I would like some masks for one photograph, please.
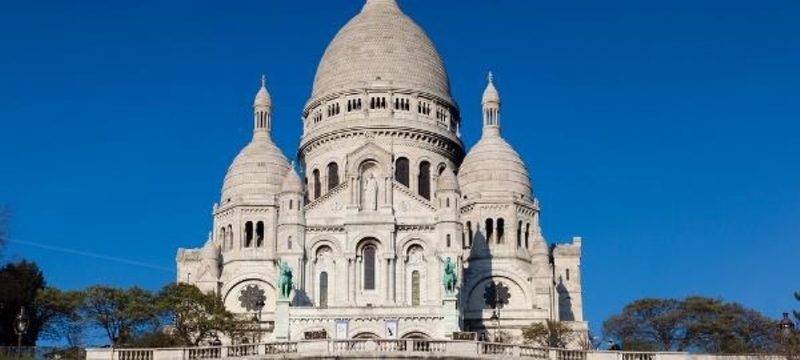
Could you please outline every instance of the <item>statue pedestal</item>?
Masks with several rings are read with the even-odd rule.
[[[289,341],[289,309],[290,299],[278,299],[276,308],[275,325],[272,335],[272,341]]]
[[[457,298],[453,295],[445,295],[442,308],[443,321],[441,329],[442,331],[442,335],[446,338],[451,338],[454,331],[455,332],[460,331],[459,322],[459,315],[457,307],[456,309]]]

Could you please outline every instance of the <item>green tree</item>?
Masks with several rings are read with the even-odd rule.
[[[577,333],[574,329],[567,324],[563,322],[548,319],[543,322],[536,322],[522,329],[522,335],[525,342],[531,344],[542,347],[561,348],[566,348],[569,343],[576,339]]]
[[[794,310],[793,313],[797,322],[800,323],[800,311]],[[794,295],[795,299],[799,301],[800,301],[800,292],[795,292]]]
[[[673,299],[664,299],[646,298],[637,300],[625,306],[622,313],[613,316],[603,322],[603,332],[608,337],[618,338],[624,345],[626,350],[655,351],[682,351],[686,348],[685,337],[685,326],[680,322],[683,320],[680,314],[681,301]]]
[[[235,330],[237,325],[233,314],[226,310],[221,299],[213,293],[204,293],[194,285],[182,283],[171,283],[162,288],[158,295],[158,302],[159,312],[165,321],[173,327],[174,334],[180,339],[183,345],[197,346],[203,342],[214,338],[219,333],[232,334]]]
[[[75,347],[83,345],[83,335],[86,325],[79,313],[79,311],[83,303],[83,292],[79,291],[62,291],[53,287],[46,287],[38,292],[32,308],[32,312],[42,325],[41,337],[52,340],[58,340],[65,339],[69,345]]]
[[[650,298],[637,300],[625,306],[621,313],[613,316],[603,322],[603,331],[606,336],[620,339],[625,350],[652,351],[688,351],[714,353],[750,353],[774,351],[777,347],[774,336],[776,325],[775,321],[753,310],[736,303],[727,303],[721,300],[694,296],[682,300],[672,299],[656,299]]]
[[[117,346],[123,345],[133,336],[140,332],[151,330],[157,322],[154,295],[146,290],[136,287],[122,289],[99,285],[86,288],[84,295],[84,301],[81,308],[81,312],[85,319],[104,330],[110,341]]]
[[[45,287],[45,280],[42,272],[34,262],[23,260],[22,261],[5,264],[0,270],[0,301],[3,305],[0,309],[0,324],[13,324],[16,317],[22,307],[26,308],[30,321],[27,331],[22,339],[23,345],[34,345],[38,338],[43,322],[30,312],[38,291]],[[17,336],[10,326],[0,326],[0,344],[11,345],[16,345]]]
[[[9,212],[7,208],[0,207],[0,253],[1,255],[3,250],[8,240],[7,237],[7,226],[8,222]]]

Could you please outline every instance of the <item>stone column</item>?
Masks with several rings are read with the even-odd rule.
[[[389,299],[391,303],[396,305],[397,301],[396,294],[397,283],[396,280],[397,272],[396,259],[389,259],[390,265],[389,271],[390,275],[390,299]]]
[[[347,300],[348,305],[353,306],[354,304],[354,298],[355,294],[354,290],[355,286],[354,270],[355,262],[353,257],[347,257],[346,280],[347,278],[347,297],[346,302]]]
[[[385,290],[385,299],[387,303],[391,300],[391,293],[390,291],[392,283],[391,280],[391,259],[386,259],[386,263]]]
[[[399,303],[404,306],[407,305],[406,302],[407,297],[406,292],[406,280],[407,276],[406,271],[406,266],[407,256],[401,256],[400,261],[399,272],[401,277],[400,286],[400,299]]]

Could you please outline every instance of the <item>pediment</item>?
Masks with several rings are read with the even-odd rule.
[[[388,151],[371,140],[367,140],[365,144],[364,144],[347,155],[348,173],[353,174],[361,174],[361,170],[364,164],[371,162],[376,163],[383,173],[388,175],[392,174],[392,154]]]
[[[344,214],[345,207],[349,202],[350,193],[347,189],[349,188],[346,183],[343,183],[310,204],[306,209],[306,218],[321,217],[336,217]]]
[[[402,185],[395,183],[393,196],[395,213],[399,216],[424,216],[429,215],[434,216],[436,209],[431,202],[414,193],[409,189]]]

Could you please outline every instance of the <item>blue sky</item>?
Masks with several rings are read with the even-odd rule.
[[[550,1],[400,0],[401,7],[428,32],[446,63],[454,96],[461,107],[463,140],[469,148],[480,134],[480,99],[488,69],[493,71],[503,102],[503,134],[526,161],[542,211],[542,228],[548,242],[565,242],[575,235],[583,236],[584,313],[593,328],[635,298],[701,295],[739,302],[775,318],[798,305],[791,293],[800,289],[795,262],[800,250],[800,66],[800,1]],[[51,285],[74,290],[98,283],[155,289],[173,279],[177,247],[201,247],[210,229],[211,211],[228,165],[251,134],[251,102],[264,72],[275,104],[274,137],[289,158],[294,158],[301,130],[300,113],[309,93],[317,63],[336,31],[361,8],[363,1],[212,1],[208,0],[80,1],[33,0],[0,2],[0,202],[13,210],[6,260],[26,258],[37,262]]]

